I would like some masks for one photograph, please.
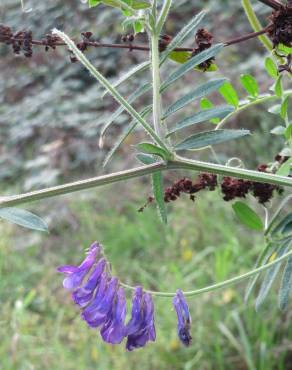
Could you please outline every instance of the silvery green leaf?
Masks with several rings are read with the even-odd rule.
[[[279,306],[281,310],[286,310],[288,306],[289,295],[292,295],[292,257],[288,257],[287,263],[283,273],[281,285],[279,293]]]
[[[257,295],[255,306],[257,312],[266,298],[277,275],[279,271],[281,264],[281,262],[274,265],[268,269],[265,275],[263,282],[262,282],[258,296]],[[284,243],[280,248],[276,254],[275,258],[279,258],[285,254],[288,248],[288,247],[287,243]]]
[[[203,11],[197,14],[189,21],[187,25],[184,26],[181,30],[173,39],[170,43],[167,48],[162,54],[160,64],[163,64],[168,57],[171,52],[172,51],[176,48],[180,46],[189,35],[194,32],[194,31],[197,27],[205,15],[206,13]]]
[[[35,230],[44,232],[48,232],[48,227],[44,220],[41,219],[41,218],[34,214],[26,210],[17,208],[10,207],[8,208],[0,208],[0,218],[23,227]]]
[[[273,253],[277,245],[275,244],[269,243],[264,249],[259,256],[255,265],[254,268],[255,269],[261,266],[266,264],[268,260]],[[248,300],[251,293],[254,288],[257,281],[260,275],[260,273],[258,273],[250,278],[247,286],[245,291],[245,295],[244,300],[246,304]]]
[[[132,120],[129,125],[126,126],[121,134],[118,138],[116,142],[113,147],[107,155],[103,163],[103,167],[105,167],[109,162],[113,156],[120,147],[125,140],[133,131],[136,127],[138,123],[136,120]],[[151,111],[153,106],[149,106],[144,108],[145,109],[140,112],[140,114],[144,119]]]
[[[168,158],[168,153],[162,148],[152,143],[149,143],[145,142],[143,143],[139,143],[136,147],[138,150],[144,153],[158,156],[165,160],[169,159]]]
[[[150,83],[146,83],[137,89],[128,97],[127,101],[130,105],[132,103],[141,96],[151,89],[151,85]],[[100,136],[103,137],[106,131],[109,127],[119,116],[119,115],[123,113],[125,109],[122,105],[107,119],[102,128]]]
[[[201,85],[181,98],[167,109],[163,116],[163,119],[167,118],[170,115],[174,113],[184,107],[191,102],[197,99],[204,97],[217,90],[226,82],[226,79],[215,79]]]
[[[198,54],[194,56],[187,62],[183,64],[179,67],[172,73],[170,75],[162,85],[161,88],[161,92],[164,92],[169,86],[180,78],[189,71],[203,62],[215,56],[223,49],[224,45],[225,44],[216,44],[210,48],[205,50]]]
[[[144,62],[134,67],[124,74],[118,79],[114,82],[113,81],[112,86],[116,88],[120,86],[122,84],[127,81],[131,78],[138,73],[148,69],[150,66],[150,62],[146,61],[148,62]],[[108,94],[108,92],[106,89],[101,95],[101,96],[99,97],[104,98],[104,96]]]
[[[219,118],[222,119],[235,110],[233,106],[224,105],[226,106],[218,106],[214,108],[204,110],[184,119],[176,124],[175,128],[168,133],[168,136],[182,129],[199,123],[208,121],[215,118]]]
[[[136,156],[137,159],[142,163],[146,165],[154,164],[156,162],[155,158],[151,155],[142,153],[138,153]]]
[[[166,224],[167,222],[167,213],[165,204],[164,199],[164,194],[163,181],[162,174],[163,173],[160,172],[152,174],[152,178],[153,188],[153,192],[157,205],[158,212],[160,216],[162,221]]]
[[[237,139],[250,134],[250,130],[228,130],[222,129],[224,130],[216,130],[201,132],[197,134],[191,136],[179,143],[175,145],[175,149],[179,151],[182,150],[189,150],[202,148],[207,146],[221,143],[235,139]]]
[[[289,234],[292,228],[292,212],[291,212],[285,216],[273,229],[271,233],[272,236],[281,235]]]

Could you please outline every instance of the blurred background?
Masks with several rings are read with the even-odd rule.
[[[127,353],[122,345],[114,347],[105,344],[100,340],[98,332],[88,329],[62,286],[62,277],[55,272],[57,265],[79,263],[87,247],[96,239],[102,243],[115,273],[125,282],[133,285],[140,284],[155,290],[195,289],[242,273],[251,268],[264,244],[261,236],[239,225],[233,215],[231,204],[223,202],[219,192],[201,193],[194,204],[184,197],[169,206],[169,225],[165,226],[158,222],[155,206],[148,207],[142,214],[137,212],[152,192],[149,177],[38,202],[26,207],[44,218],[49,224],[50,234],[45,236],[0,222],[0,370],[53,369],[58,370],[89,369],[112,370],[130,369],[189,370],[193,369],[208,370],[246,369],[257,370],[292,370],[292,345],[291,310],[282,314],[277,307],[276,288],[258,314],[254,309],[252,299],[247,306],[243,302],[245,283],[217,292],[189,299],[193,322],[192,328],[193,344],[188,349],[181,347],[176,334],[176,316],[170,300],[155,298],[156,312],[157,342],[133,353]],[[47,52],[42,48],[36,48],[33,57],[15,56],[7,46],[0,45],[0,195],[14,194],[71,181],[138,165],[133,146],[145,135],[138,129],[130,135],[106,169],[102,169],[102,162],[129,118],[127,114],[121,114],[106,134],[103,149],[99,147],[100,128],[117,106],[111,97],[100,98],[102,89],[79,63],[71,64],[67,48]],[[55,26],[76,39],[80,38],[80,32],[91,31],[96,39],[105,42],[120,42],[123,31],[119,12],[103,6],[89,10],[84,1],[75,0],[27,1],[23,12],[19,0],[0,0],[0,23],[12,27],[13,31],[30,29],[36,39],[41,38]],[[267,112],[267,106],[258,106],[239,115],[229,122],[228,127],[247,128],[253,132],[252,138],[216,148],[218,157],[223,163],[230,157],[239,156],[249,169],[271,161],[284,144],[280,139],[271,136],[268,131],[278,125],[279,117]],[[218,61],[219,70],[214,73],[190,73],[163,97],[165,106],[190,89],[194,85],[214,77],[227,76],[245,97],[239,85],[239,74],[250,73],[257,77],[263,94],[273,84],[263,69],[265,51],[256,39],[237,46],[226,48]],[[224,41],[251,31],[239,1],[207,0],[177,1],[164,30],[173,36],[195,14],[203,8],[210,10],[202,25],[215,34],[215,42]],[[111,80],[115,80],[125,71],[147,58],[147,54],[113,49],[91,49],[86,53],[96,67]],[[126,97],[149,78],[147,72],[119,87],[120,92]],[[194,173],[165,173],[165,185],[184,176],[197,177]],[[267,7],[255,3],[256,12],[265,23]],[[210,152],[195,153],[194,158],[214,161]],[[152,101],[150,94],[134,104],[139,109]],[[199,107],[194,104],[176,117],[190,114]],[[220,96],[216,93],[211,97],[214,103],[222,103]],[[141,34],[136,41],[143,44],[147,39]],[[169,73],[169,68],[175,68],[175,64],[169,63],[163,74]],[[194,40],[190,39],[188,45],[193,45]]]

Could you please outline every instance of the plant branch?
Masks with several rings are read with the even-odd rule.
[[[54,29],[53,34],[55,34],[63,40],[78,59],[86,68],[110,93],[119,104],[124,107],[127,112],[142,125],[156,143],[163,148],[169,153],[169,150],[161,139],[148,123],[144,119],[120,94],[108,81],[104,76],[97,71],[97,70],[77,47],[71,39],[67,35],[60,31]]]
[[[283,4],[275,0],[257,0],[260,2],[276,10],[278,10],[284,7]]]
[[[70,194],[70,193],[102,186],[143,176],[166,170],[177,170],[181,169],[205,172],[260,182],[274,184],[282,186],[292,187],[292,178],[284,177],[272,174],[233,167],[226,166],[212,163],[204,162],[179,157],[175,160],[167,162],[160,162],[153,164],[124,171],[78,181],[35,191],[18,195],[3,197],[0,198],[0,207],[9,207],[44,199],[60,195]]]
[[[257,268],[239,276],[237,276],[219,283],[212,285],[199,289],[191,291],[185,291],[182,293],[186,296],[196,296],[205,293],[221,289],[226,287],[240,282],[251,277],[267,270],[273,266],[283,261],[292,256],[292,250],[281,257],[271,262]],[[154,296],[167,297],[172,297],[177,294],[174,292],[164,292],[144,290]],[[125,287],[132,290],[136,288],[126,284],[122,283],[120,284]]]
[[[103,43],[96,41],[88,39],[84,39],[81,41],[73,41],[76,45],[80,45],[85,49],[89,47],[102,48],[121,49],[125,49],[131,51],[150,51],[149,46],[129,43],[122,44],[118,43]],[[32,39],[30,43],[34,46],[42,46],[54,49],[58,47],[66,46],[66,43],[59,38],[53,39],[48,38],[51,35],[47,35],[47,37],[41,40]],[[240,43],[262,35],[266,33],[268,26],[255,32],[228,40],[223,43],[226,47]],[[2,33],[0,28],[0,43],[10,44],[14,42],[23,43],[24,41],[24,35],[19,35],[14,37],[13,35],[8,36]],[[193,52],[195,47],[179,47],[174,49],[174,51],[179,52]]]
[[[264,96],[258,96],[257,99],[241,105],[235,110],[229,114],[223,119],[220,121],[216,127],[216,130],[221,129],[227,122],[227,121],[235,115],[251,107],[252,106],[264,103],[270,101],[280,99],[277,95],[268,95]],[[289,91],[285,91],[285,97],[288,96],[292,96],[292,90],[287,90]]]

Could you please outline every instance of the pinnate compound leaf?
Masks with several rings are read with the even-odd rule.
[[[112,86],[115,88],[119,87],[122,84],[127,81],[135,75],[140,72],[147,70],[150,66],[150,62],[147,61],[137,65],[124,74],[118,79],[112,83]],[[103,98],[104,98],[104,96],[108,94],[108,90],[104,90],[100,97]]]
[[[265,68],[267,72],[273,79],[277,79],[279,75],[278,69],[276,64],[271,57],[267,57],[265,61]]]
[[[291,158],[285,162],[281,165],[276,174],[280,176],[284,176],[288,177],[289,176],[292,169],[292,158]]]
[[[255,269],[261,266],[266,264],[271,255],[273,254],[276,247],[276,244],[269,243],[264,249],[259,256],[255,265],[254,268]],[[244,299],[244,300],[246,304],[253,290],[260,275],[260,272],[249,279],[247,287],[246,287]]]
[[[282,235],[284,236],[292,231],[292,212],[291,212],[285,216],[272,230],[271,235],[273,236]]]
[[[219,90],[220,93],[228,104],[232,105],[236,108],[237,108],[239,104],[239,100],[238,95],[236,91],[230,82],[225,82],[225,83]]]
[[[236,215],[241,222],[243,224],[251,229],[258,231],[261,231],[265,228],[261,219],[253,209],[243,202],[239,201],[236,201],[232,206],[233,209]]]
[[[171,74],[170,75],[162,85],[161,88],[161,92],[164,92],[169,86],[180,78],[192,69],[200,64],[205,61],[215,56],[223,49],[224,45],[222,44],[216,44],[210,48],[205,50],[191,58],[190,60],[179,67]]]
[[[240,76],[241,83],[250,96],[251,96],[254,98],[256,98],[259,94],[259,89],[258,84],[256,80],[253,76],[248,74],[245,74]]]
[[[0,218],[23,227],[26,228],[30,229],[44,232],[48,232],[48,227],[44,220],[41,219],[41,218],[34,214],[26,210],[12,207],[8,207],[10,208],[0,208]]]
[[[90,7],[94,7],[100,5],[102,2],[105,6],[106,5],[117,8],[121,8],[121,6],[118,1],[112,0],[89,0],[89,5]],[[133,0],[129,3],[128,1],[123,0],[121,0],[125,2],[125,4],[129,5],[134,9],[137,10],[142,9],[146,9],[150,7],[151,5],[150,6],[149,2],[140,0]]]
[[[195,89],[181,98],[176,102],[169,107],[164,114],[163,118],[165,119],[166,118],[170,115],[181,109],[191,102],[197,99],[204,97],[209,94],[219,89],[226,81],[226,79],[216,79],[208,82],[199,86]]]
[[[286,310],[288,306],[289,296],[290,295],[292,295],[292,257],[289,257],[287,261],[286,266],[283,273],[280,289],[279,294],[279,306],[282,311]]]
[[[107,119],[103,126],[101,130],[100,137],[103,138],[105,133],[110,126],[125,110],[126,109],[122,106],[121,106]],[[143,95],[152,88],[150,83],[147,83],[138,88],[128,97],[127,102],[130,104]]]
[[[189,150],[202,148],[207,146],[221,143],[240,138],[244,136],[250,135],[250,130],[227,130],[223,129],[221,130],[215,130],[202,132],[191,136],[176,145],[175,148],[177,150]]]
[[[169,156],[168,157],[168,153],[162,148],[154,144],[145,142],[146,143],[141,143],[136,146],[137,149],[142,152],[148,154],[150,154],[158,156],[165,160],[167,160]]]
[[[158,173],[154,173],[152,176],[152,180],[153,192],[154,196],[157,206],[158,213],[163,223],[167,224],[167,213],[166,206],[164,200],[164,194],[163,179],[162,174],[163,173],[159,172]],[[148,165],[156,163],[156,159],[152,156],[147,154],[140,153],[135,157],[141,162],[146,165]]]
[[[158,212],[160,216],[163,223],[167,224],[167,213],[166,206],[164,200],[164,194],[163,179],[162,174],[163,173],[159,172],[158,173],[154,173],[152,176],[153,189],[153,193],[156,201]]]
[[[169,55],[173,50],[181,45],[188,36],[194,32],[194,31],[198,26],[205,15],[206,13],[203,11],[195,15],[179,32],[172,40],[165,51],[163,53],[161,57],[161,64],[167,59]]]
[[[268,269],[265,275],[263,282],[262,282],[258,296],[257,295],[255,306],[257,312],[265,300],[279,271],[281,266],[281,262],[274,265]],[[282,245],[274,257],[274,255],[272,255],[273,259],[279,258],[283,256],[286,252],[288,248],[287,241],[286,243]]]
[[[105,158],[103,163],[103,167],[105,167],[109,162],[120,147],[129,135],[131,134],[138,124],[138,121],[134,119],[130,123],[130,124],[125,127],[121,134],[116,141],[114,145]],[[152,106],[146,106],[140,113],[140,114],[144,119],[151,112],[152,108]]]
[[[226,106],[220,106],[213,108],[204,110],[197,113],[196,114],[186,118],[183,120],[177,123],[174,129],[169,132],[168,136],[182,129],[199,123],[208,121],[213,119],[218,118],[222,119],[234,111],[234,107],[232,106],[224,105]]]

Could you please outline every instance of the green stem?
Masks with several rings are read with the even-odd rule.
[[[280,176],[263,172],[253,171],[241,168],[232,167],[211,163],[192,160],[180,157],[177,157],[177,159],[166,163],[164,162],[160,162],[153,164],[128,170],[88,179],[35,191],[18,195],[4,197],[0,198],[0,207],[5,207],[14,206],[60,195],[70,194],[71,193],[96,187],[127,180],[162,171],[183,169],[187,170],[205,172],[228,176],[260,182],[292,187],[292,178]]]
[[[161,138],[163,137],[161,126],[161,115],[162,107],[160,90],[161,84],[160,76],[159,57],[159,36],[155,33],[150,35],[151,39],[151,57],[153,88],[153,116],[154,128],[157,135]]]
[[[164,24],[166,20],[170,9],[172,4],[172,0],[165,0],[159,16],[159,18],[157,22],[156,29],[158,35],[160,35],[161,32]]]
[[[274,100],[279,99],[281,99],[276,95],[266,95],[268,96],[259,97],[255,100],[248,102],[250,103],[244,104],[243,104],[240,106],[235,110],[229,114],[222,120],[220,121],[216,127],[216,130],[221,129],[229,119],[233,117],[234,115],[239,113],[247,109],[252,106],[260,104]],[[284,93],[286,98],[286,96],[291,96],[292,94],[292,90],[290,90]]]
[[[186,296],[194,296],[224,288],[231,285],[238,283],[250,277],[260,273],[281,262],[285,260],[292,255],[292,250],[281,257],[277,259],[272,262],[268,263],[263,266],[257,268],[246,273],[224,281],[219,283],[215,284],[199,289],[191,291],[185,291],[184,294]],[[173,297],[177,294],[174,292],[164,292],[144,290],[154,296],[167,297]],[[120,284],[125,287],[132,290],[136,288],[123,283]]]
[[[242,0],[242,5],[244,9],[251,26],[255,32],[258,32],[263,29],[263,27],[260,22],[255,13],[250,2],[250,0]],[[267,50],[270,52],[274,49],[272,43],[266,35],[261,35],[257,37],[259,38],[259,39]]]
[[[109,92],[115,99],[119,104],[123,106],[128,113],[142,125],[156,143],[163,148],[169,153],[169,150],[161,139],[151,127],[135,109],[122,97],[119,93],[108,81],[101,73],[96,70],[96,69],[80,50],[76,46],[75,44],[67,35],[60,31],[55,29],[52,33],[55,34],[63,40],[78,59],[86,68]]]

